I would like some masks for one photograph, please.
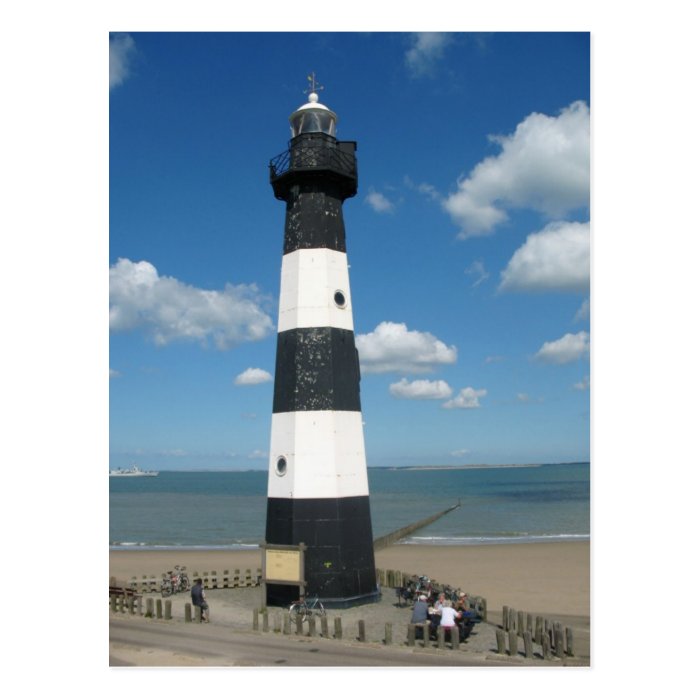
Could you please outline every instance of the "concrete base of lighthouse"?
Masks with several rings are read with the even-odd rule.
[[[278,544],[298,544],[302,542],[306,545],[305,562],[306,591],[308,595],[318,595],[324,606],[331,608],[344,608],[377,600],[380,594],[377,586],[368,495],[334,499],[310,499],[268,498],[266,541]],[[287,605],[299,597],[298,587],[269,584],[267,594],[267,605]]]

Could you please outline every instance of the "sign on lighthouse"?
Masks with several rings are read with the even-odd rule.
[[[374,600],[379,596],[376,579],[360,396],[360,371],[354,333],[342,203],[357,193],[356,142],[336,140],[337,115],[319,102],[315,78],[310,76],[311,87],[307,102],[289,116],[292,134],[288,149],[270,162],[270,181],[276,198],[287,203],[281,279],[267,503],[266,546],[304,544],[304,576],[306,593],[318,596],[329,607],[345,607]],[[272,583],[267,586],[267,604],[285,604],[298,597],[298,587]]]

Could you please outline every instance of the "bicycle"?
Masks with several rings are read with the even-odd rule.
[[[323,604],[320,601],[318,595],[309,600],[303,596],[298,600],[293,602],[289,609],[291,621],[295,624],[300,616],[303,623],[312,615],[316,614],[324,618],[326,614]]]

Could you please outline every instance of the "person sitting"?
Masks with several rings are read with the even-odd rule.
[[[452,603],[449,601],[445,601],[441,609],[440,627],[444,628],[446,632],[457,626],[457,621],[462,618],[462,613],[459,612],[452,607]]]
[[[412,624],[416,624],[416,638],[423,639],[423,624],[429,620],[429,616],[427,598],[425,595],[420,595],[414,606],[411,621]]]
[[[205,597],[203,586],[203,582],[201,578],[197,578],[194,585],[191,590],[191,596],[192,604],[201,609],[201,621],[207,623],[209,622],[209,607]]]
[[[436,613],[441,611],[445,603],[446,598],[444,593],[440,593],[437,599],[433,604],[433,608]]]
[[[460,641],[464,641],[469,636],[476,621],[476,612],[470,608],[470,605],[466,594],[460,592],[455,608],[461,615],[459,626],[460,626]]]

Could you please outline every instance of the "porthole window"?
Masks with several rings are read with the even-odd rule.
[[[336,305],[340,308],[345,308],[347,302],[345,296],[342,291],[339,290],[334,293],[334,301]]]
[[[278,476],[285,476],[287,469],[287,461],[285,457],[282,456],[278,458],[276,465],[276,472]]]

